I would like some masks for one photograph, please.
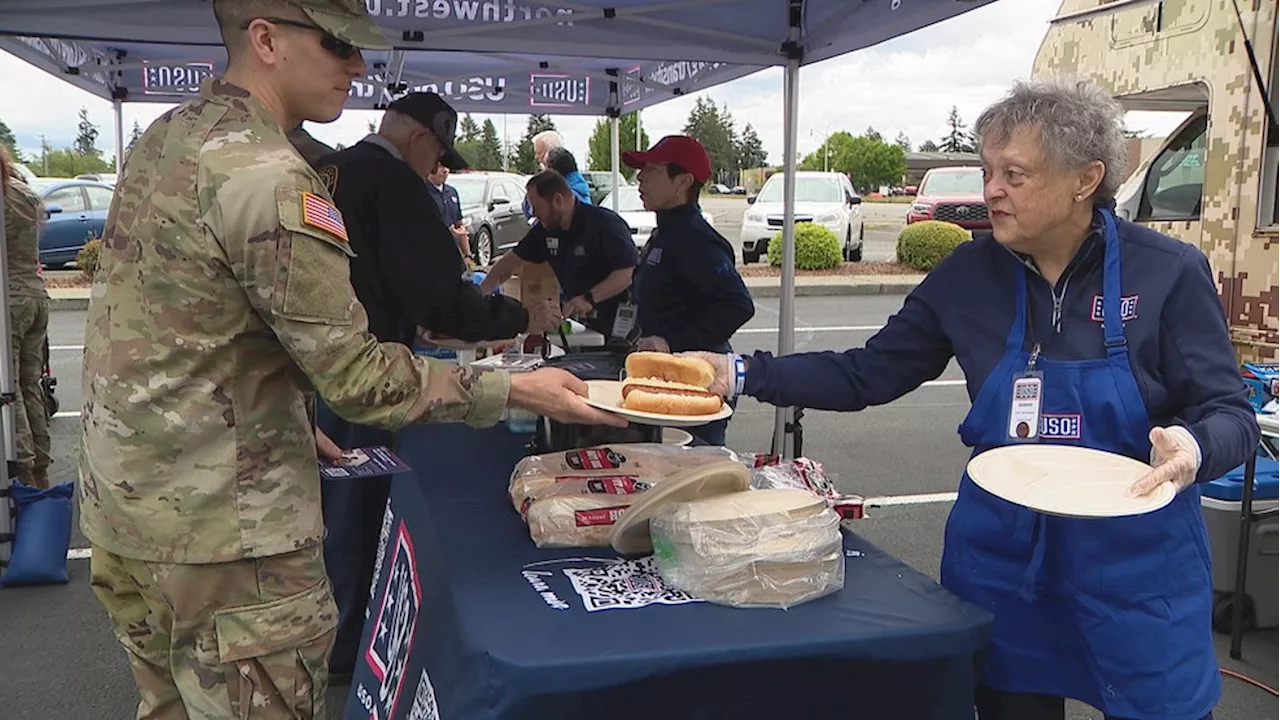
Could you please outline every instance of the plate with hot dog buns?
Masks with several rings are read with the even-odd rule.
[[[715,371],[711,364],[702,359],[655,352],[637,352],[629,354],[625,364],[626,378],[619,381],[593,380],[587,382],[589,394],[585,401],[590,405],[622,416],[637,424],[658,425],[673,427],[696,426],[726,418],[732,414],[732,409],[720,395],[708,390],[715,378]]]

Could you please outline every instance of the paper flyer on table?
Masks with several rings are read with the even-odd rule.
[[[343,451],[343,458],[336,462],[320,459],[319,463],[322,476],[326,478],[334,478],[351,479],[380,476],[411,471],[411,467],[384,446],[367,447]]]

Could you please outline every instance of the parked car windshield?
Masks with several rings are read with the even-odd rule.
[[[796,181],[796,202],[835,203],[840,203],[844,201],[842,186],[836,179],[826,178],[797,176]],[[783,175],[775,175],[765,185],[757,199],[758,202],[771,202],[782,203],[784,198]]]
[[[463,207],[483,204],[486,182],[485,178],[470,178],[463,176],[453,175],[445,183],[455,188],[459,196],[459,202]]]
[[[643,202],[640,196],[638,186],[624,185],[620,189],[620,193],[618,197],[618,212],[645,212]],[[613,209],[613,192],[601,199],[600,206],[609,209]]]
[[[955,172],[933,173],[926,180],[923,187],[918,192],[923,195],[981,195],[983,191],[983,181],[981,169],[976,169],[971,172]]]

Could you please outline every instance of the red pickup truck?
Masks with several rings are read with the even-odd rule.
[[[991,230],[991,223],[983,195],[983,177],[981,167],[943,167],[927,170],[915,199],[907,213],[906,224],[929,220],[950,222],[969,230]]]

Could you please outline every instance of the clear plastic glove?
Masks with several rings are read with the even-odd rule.
[[[588,394],[588,386],[584,381],[566,371],[555,368],[544,368],[526,373],[512,374],[508,404],[565,423],[626,427],[629,423],[624,417],[586,405],[582,398]]]
[[[670,348],[667,342],[664,338],[657,336],[646,336],[639,339],[637,345],[638,351],[649,351],[666,353],[670,353]]]
[[[715,370],[715,379],[707,389],[728,399],[732,399],[735,383],[733,363],[733,356],[729,354],[712,353],[701,351],[689,351],[675,354],[681,356],[698,358],[709,362]]]
[[[1173,483],[1176,492],[1180,492],[1194,482],[1202,460],[1201,450],[1193,435],[1184,426],[1154,427],[1149,436],[1152,444],[1151,463],[1155,469],[1133,484],[1129,491],[1130,497],[1140,497],[1148,494],[1166,482]]]
[[[315,433],[317,452],[320,458],[332,462],[338,461],[342,456],[343,450],[332,441],[321,429],[317,427]]]
[[[532,307],[529,312],[529,323],[527,329],[527,333],[544,333],[557,327],[564,318],[558,303],[549,300]]]

